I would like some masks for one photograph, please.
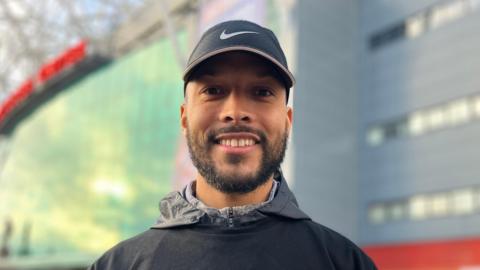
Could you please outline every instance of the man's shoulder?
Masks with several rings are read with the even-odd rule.
[[[166,230],[160,230],[150,229],[131,238],[124,240],[108,250],[89,268],[89,270],[106,269],[112,269],[119,270],[124,269],[125,266],[130,265],[136,261],[143,261],[146,259],[150,258],[156,247],[162,239],[165,234]],[[143,268],[135,268],[139,270]]]
[[[330,243],[334,242],[338,242],[339,244],[348,245],[354,245],[354,243],[346,237],[340,233],[324,225],[312,220],[304,220],[303,223],[306,228],[307,228],[318,237],[325,241]]]
[[[150,249],[153,246],[157,245],[160,240],[162,239],[162,235],[164,235],[166,231],[162,230],[149,229],[135,236],[120,242],[109,251],[118,251],[123,252],[121,251],[139,250],[143,250],[146,248]]]
[[[352,241],[340,233],[326,226],[311,220],[302,221],[303,225],[316,242],[319,247],[328,253],[332,260],[332,261],[336,263],[339,269],[353,269],[343,264],[348,263],[352,263],[355,267],[354,269],[376,269],[373,262],[363,251],[363,250]]]

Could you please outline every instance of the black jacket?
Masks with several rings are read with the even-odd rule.
[[[274,199],[265,205],[244,215],[225,218],[217,216],[213,217],[198,209],[185,200],[185,193],[173,192],[166,196],[160,203],[160,217],[156,225],[140,235],[122,242],[108,251],[88,269],[93,270],[102,270],[199,269],[236,269],[240,270],[259,269],[376,269],[374,263],[353,243],[334,231],[314,222],[298,208],[297,202],[283,178],[280,177],[279,187]]]

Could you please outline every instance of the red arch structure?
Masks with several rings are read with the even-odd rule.
[[[29,78],[0,103],[0,135],[5,135],[8,137],[15,128],[24,118],[32,113],[43,104],[54,97],[58,93],[62,91],[92,72],[112,62],[112,59],[108,56],[95,53],[86,40],[82,40],[42,66],[37,73]]]
[[[57,57],[49,62],[43,65],[35,76],[29,78],[8,96],[3,102],[0,107],[0,123],[3,123],[10,116],[13,111],[26,102],[29,97],[34,94],[35,90],[40,86],[44,84],[49,80],[63,71],[73,67],[76,64],[82,61],[87,55],[87,41],[80,41],[79,43],[68,49]]]

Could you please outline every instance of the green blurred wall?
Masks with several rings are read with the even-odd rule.
[[[19,256],[26,233],[30,231],[30,256],[57,256],[61,254],[99,254],[121,240],[147,229],[156,220],[158,200],[171,190],[175,153],[180,129],[179,122],[179,107],[183,98],[181,72],[169,41],[163,40],[125,56],[68,88],[19,125],[11,138],[11,152],[0,176],[0,240],[3,233],[6,221],[10,219],[13,225],[12,237],[9,243],[13,256]],[[179,35],[181,45],[186,45],[186,35]]]

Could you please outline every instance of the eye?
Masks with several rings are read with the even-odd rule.
[[[254,94],[257,96],[264,97],[273,96],[273,92],[271,90],[264,88],[259,88],[254,91]]]
[[[224,90],[218,87],[207,87],[209,88],[205,88],[202,92],[208,95],[222,95],[224,92]]]

